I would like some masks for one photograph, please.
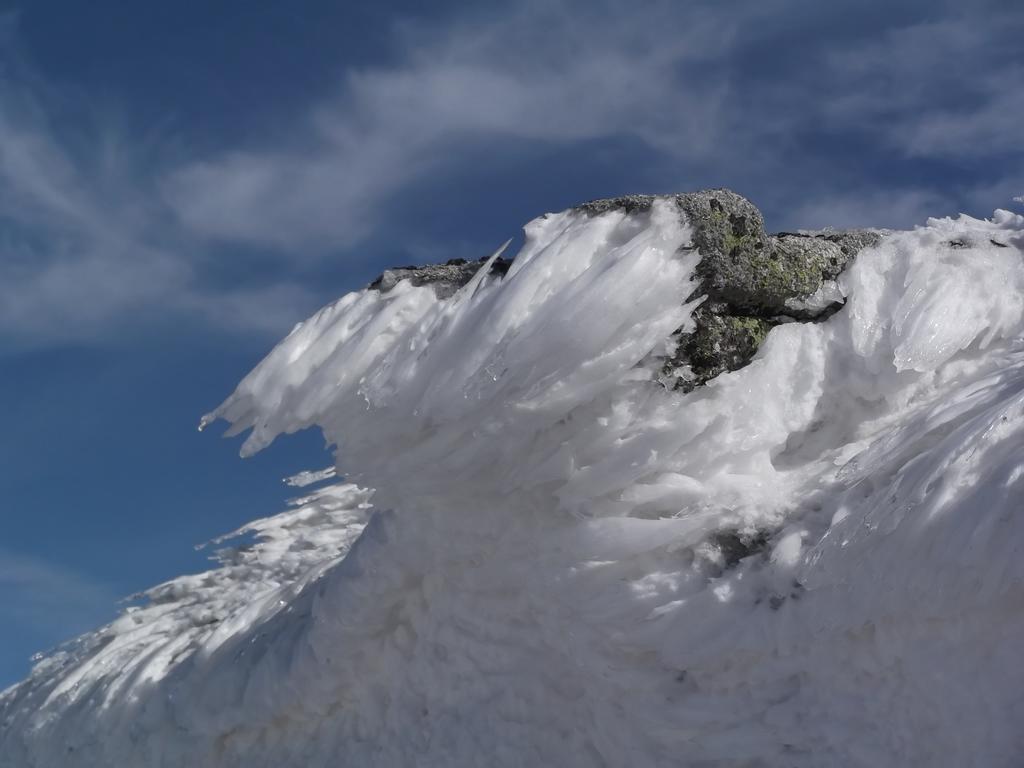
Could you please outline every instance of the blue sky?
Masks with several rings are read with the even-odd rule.
[[[29,656],[112,616],[119,598],[205,563],[192,546],[282,507],[284,474],[329,463],[318,434],[298,435],[243,463],[235,442],[196,432],[196,424],[293,324],[334,297],[363,285],[385,266],[486,255],[535,215],[603,195],[730,186],[760,205],[772,230],[832,225],[912,226],[930,215],[987,214],[1024,192],[1024,9],[1014,2],[740,0],[736,2],[523,2],[479,3],[80,2],[37,0],[0,6],[0,401],[7,405],[0,446],[0,686],[26,674]]]

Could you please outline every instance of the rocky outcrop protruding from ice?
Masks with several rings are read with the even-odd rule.
[[[590,217],[616,212],[632,215],[648,212],[656,199],[674,206],[693,234],[680,248],[700,254],[697,274],[700,280],[694,295],[680,297],[681,303],[700,295],[706,297],[693,316],[695,328],[676,332],[676,352],[664,364],[662,381],[675,388],[691,389],[722,373],[740,368],[753,358],[769,330],[780,322],[819,320],[837,309],[844,300],[834,280],[860,250],[880,242],[881,231],[862,230],[767,234],[761,213],[750,201],[726,188],[665,196],[634,195],[591,201],[574,209]],[[432,284],[441,297],[449,296],[470,280],[486,259],[474,263],[456,259],[440,265],[388,269],[369,286],[386,292],[404,279],[415,285]],[[492,274],[506,274],[511,262],[499,258],[491,267]]]

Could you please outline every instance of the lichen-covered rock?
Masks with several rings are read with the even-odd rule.
[[[669,196],[686,216],[694,232],[692,245],[701,255],[698,273],[702,280],[702,289],[712,301],[726,304],[732,311],[767,316],[787,313],[787,301],[816,293],[824,280],[834,279],[858,251],[877,242],[881,235],[872,230],[832,231],[817,233],[783,233],[775,235],[766,234],[762,214],[749,200],[728,189],[715,189]],[[632,195],[584,203],[576,209],[591,216],[618,209],[632,213],[648,210],[657,196]]]
[[[687,219],[694,233],[689,248],[697,250],[701,257],[696,271],[701,280],[698,294],[707,297],[695,314],[696,330],[688,334],[679,333],[676,355],[664,362],[662,380],[669,386],[689,390],[724,372],[740,368],[751,360],[771,327],[787,320],[811,321],[826,318],[842,305],[842,297],[833,281],[861,249],[878,243],[880,232],[868,230],[767,234],[761,212],[747,199],[725,188],[669,196]],[[636,195],[587,202],[576,209],[590,216],[618,210],[631,214],[648,210],[657,197]]]
[[[697,270],[701,285],[696,295],[679,297],[682,302],[704,295],[705,300],[695,313],[696,329],[691,333],[676,332],[676,353],[664,362],[661,381],[674,388],[689,390],[726,371],[736,370],[750,361],[773,326],[786,321],[812,321],[826,318],[842,305],[842,296],[834,281],[859,251],[880,241],[881,233],[875,230],[853,230],[768,234],[760,211],[747,199],[729,189],[715,189],[667,196],[633,195],[590,201],[573,209],[591,217],[619,210],[630,216],[648,211],[656,199],[671,199],[692,228],[692,240],[685,248],[701,254]],[[470,280],[484,261],[453,260],[441,265],[396,268],[385,272],[369,286],[385,292],[405,278],[417,285],[431,284],[440,297],[448,297]],[[491,272],[505,274],[512,260],[497,259]]]
[[[813,282],[804,271],[788,269],[789,264],[780,264],[765,230],[762,215],[749,201],[733,192],[724,189],[697,192],[676,196],[677,204],[686,215],[693,229],[693,245],[702,256],[697,271],[702,281],[702,289],[711,301],[725,303],[737,311],[765,309],[781,302],[779,297],[813,291],[817,287],[805,288]]]
[[[777,322],[754,316],[742,316],[713,311],[712,305],[704,304],[695,312],[697,331],[686,335],[676,356],[689,366],[690,382],[705,382],[724,372],[742,367],[753,358],[767,334]]]

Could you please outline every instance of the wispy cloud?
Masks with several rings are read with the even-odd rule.
[[[171,316],[217,319],[230,328],[282,331],[310,303],[308,294],[297,286],[208,290],[196,265],[204,254],[191,234],[181,228],[154,192],[152,149],[138,139],[125,138],[95,112],[69,100],[38,78],[9,46],[0,50],[0,229],[0,341],[18,345],[87,340],[105,336],[115,326]]]
[[[927,190],[893,191],[862,191],[854,193],[835,192],[795,206],[792,216],[794,220],[806,222],[809,228],[833,227],[838,228],[876,227],[885,228],[905,228],[910,223],[923,223],[930,216],[948,215],[956,212],[948,209],[950,202],[939,193]]]
[[[714,142],[725,86],[721,77],[681,78],[681,65],[718,57],[731,32],[728,17],[693,7],[684,24],[673,6],[657,3],[627,13],[598,1],[582,15],[567,4],[528,2],[510,6],[498,16],[449,21],[443,26],[407,25],[399,29],[401,59],[389,67],[346,72],[339,92],[301,117],[293,147],[233,152],[175,170],[165,181],[165,196],[190,229],[212,236],[296,248],[351,244],[380,223],[382,203],[408,183],[459,162],[462,142],[492,140],[498,153],[507,139],[566,142],[617,135],[637,137],[668,152],[707,147]]]
[[[889,190],[902,204],[860,207],[888,212],[883,223],[909,225],[894,214],[918,215],[921,201],[938,202],[945,213],[958,196],[919,178],[865,180],[837,145],[832,169],[800,155],[809,136],[875,143],[875,153],[960,159],[1021,150],[1024,104],[1012,68],[1024,13],[992,2],[981,12],[944,3],[914,4],[880,13],[875,27],[843,29],[843,19],[863,17],[863,4],[838,2],[826,12],[804,13],[799,3],[777,0],[732,5],[653,3],[638,8],[598,2],[582,11],[578,4],[525,2],[436,26],[406,26],[400,30],[402,58],[388,66],[348,72],[338,92],[302,115],[289,148],[253,148],[210,158],[175,170],[164,182],[165,197],[190,229],[211,237],[299,249],[351,244],[379,226],[389,198],[409,183],[458,164],[462,142],[518,139],[564,144],[592,138],[622,136],[640,140],[676,170],[715,168],[723,179],[742,178],[769,194],[790,196],[793,209],[813,211],[822,193],[882,197]]]
[[[984,158],[1009,152],[1024,153],[1024,133],[1020,129],[1024,115],[1024,95],[1018,85],[1024,75],[1024,56],[1020,44],[1024,29],[1024,8],[1008,3],[984,3],[977,5],[950,6],[944,14],[886,30],[882,35],[836,47],[828,56],[824,76],[834,83],[836,92],[824,103],[823,117],[837,124],[846,123],[876,135],[909,155],[923,157]]]
[[[489,8],[465,8],[436,23],[395,23],[389,61],[339,72],[336,89],[311,103],[271,139],[255,135],[222,151],[189,156],[165,153],[163,143],[120,134],[101,120],[60,120],[62,94],[17,65],[3,70],[0,86],[0,336],[40,342],[101,336],[131,318],[179,316],[233,328],[282,330],[318,299],[317,269],[384,229],[401,230],[403,192],[416,187],[428,198],[445,198],[453,173],[488,173],[489,155],[499,158],[508,144],[570,149],[595,140],[625,140],[644,147],[663,189],[718,183],[735,186],[774,213],[775,226],[869,223],[905,226],[966,204],[985,206],[990,192],[1009,188],[1024,168],[1024,99],[1016,85],[1024,71],[1024,12],[1008,2],[983,2],[969,7],[950,2],[877,3],[877,15],[852,0],[809,8],[796,0],[643,4],[520,1]],[[260,251],[290,282],[223,280],[244,266],[223,269],[224,249]],[[215,285],[206,279],[210,265],[221,265]]]
[[[109,587],[71,569],[39,558],[15,554],[0,548],[0,617],[6,626],[18,626],[22,632],[29,628],[36,636],[57,638],[66,637],[94,626],[116,612],[118,596]]]

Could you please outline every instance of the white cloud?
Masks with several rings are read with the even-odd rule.
[[[23,632],[27,625],[42,635],[64,636],[85,630],[115,613],[118,596],[106,586],[68,568],[34,557],[20,555],[0,549],[0,592],[3,596],[0,613],[6,626],[19,625]]]
[[[689,80],[681,71],[686,63],[720,56],[732,31],[728,16],[692,7],[684,18],[673,4],[654,3],[625,12],[613,4],[593,3],[584,14],[566,4],[530,2],[508,7],[500,16],[457,21],[442,27],[405,26],[400,31],[403,59],[390,67],[347,72],[341,91],[302,116],[293,148],[233,152],[175,170],[165,181],[165,196],[190,229],[210,236],[298,249],[352,244],[378,225],[383,202],[405,185],[458,162],[460,143],[469,140],[494,141],[496,153],[509,138],[561,143],[608,136],[634,136],[667,152],[704,151],[714,143],[725,90],[724,78],[713,73]]]
[[[1024,68],[1017,68],[979,79],[980,104],[948,107],[931,110],[920,116],[907,128],[905,142],[910,154],[925,156],[983,157],[1007,153],[1023,153],[1024,147],[1024,94],[1018,84],[1024,81]]]
[[[656,3],[625,7],[614,3],[526,2],[434,26],[410,25],[399,28],[400,60],[387,66],[346,72],[340,90],[300,116],[290,146],[235,151],[181,167],[165,178],[164,195],[189,229],[206,236],[315,253],[327,247],[351,245],[379,226],[389,198],[407,186],[459,165],[463,141],[494,142],[496,153],[508,139],[569,143],[592,138],[627,136],[641,141],[675,168],[713,167],[725,178],[796,174],[792,146],[779,150],[806,132],[875,134],[879,152],[891,148],[908,156],[966,157],[1020,149],[1024,104],[1013,72],[992,71],[1014,43],[1022,12],[996,6],[975,13],[953,4],[932,4],[900,23],[880,13],[877,34],[849,33],[820,14],[817,19],[791,0],[733,5]],[[895,211],[918,215],[914,197],[948,204],[948,196],[909,187],[895,193],[904,199],[900,209],[878,208],[886,223],[896,224]],[[759,77],[760,57],[781,53],[794,57],[776,79]],[[862,180],[851,192],[881,199],[893,182]],[[778,194],[800,195],[800,178],[778,187]],[[823,180],[809,176],[807,198],[818,195]]]
[[[1024,70],[1020,65],[1020,37],[1024,32],[1024,9],[1010,6],[998,7],[953,6],[944,16],[893,28],[878,38],[837,46],[828,57],[824,74],[834,85],[835,92],[824,104],[823,117],[837,125],[847,124],[880,136],[889,144],[911,156],[957,158],[990,156],[1008,152],[1024,153],[1024,97],[1019,86]]]
[[[908,190],[888,190],[826,195],[797,206],[792,214],[794,219],[803,222],[806,228],[813,229],[830,227],[841,228],[878,227],[883,228],[905,228],[924,223],[928,217],[955,215],[961,212],[952,207],[948,199],[933,191],[912,189]]]
[[[315,304],[314,269],[383,227],[401,228],[398,196],[413,187],[436,199],[446,196],[446,180],[474,161],[487,173],[487,146],[502,157],[510,142],[567,148],[588,140],[625,138],[646,147],[667,188],[691,188],[696,182],[735,184],[787,225],[816,223],[904,225],[1007,184],[1022,162],[1006,163],[1004,178],[965,182],[957,189],[938,189],[938,181],[878,178],[846,156],[846,135],[867,142],[869,160],[887,153],[943,163],[1021,154],[1024,111],[1017,51],[1024,13],[1008,4],[986,3],[984,9],[966,9],[954,3],[914,3],[878,17],[877,29],[847,30],[829,14],[861,14],[863,4],[842,0],[813,12],[795,0],[730,4],[655,2],[629,6],[602,0],[587,3],[527,0],[485,10],[468,8],[441,22],[396,25],[391,63],[339,72],[338,88],[301,112],[281,137],[171,163],[134,137],[126,138],[100,124],[59,120],[61,94],[20,67],[6,68],[0,81],[0,337],[30,343],[99,338],[140,318],[178,316],[237,329],[281,331]],[[306,283],[213,288],[203,273],[227,243],[260,250],[283,271],[302,269]],[[819,161],[802,146],[808,135],[835,142]]]
[[[171,315],[216,316],[223,314],[222,301],[233,302],[232,327],[266,329],[269,317],[282,318],[255,303],[248,308],[243,300],[248,291],[204,289],[193,261],[199,251],[152,192],[146,169],[128,143],[100,124],[77,124],[74,138],[88,150],[72,152],[72,138],[56,129],[49,113],[60,109],[60,96],[36,81],[22,68],[12,67],[0,82],[0,338],[20,345],[95,339],[107,335],[119,324],[134,324],[145,318]],[[308,297],[297,288],[284,286],[273,295],[291,300],[293,319],[310,306]],[[286,324],[272,329],[276,334],[288,328]]]

